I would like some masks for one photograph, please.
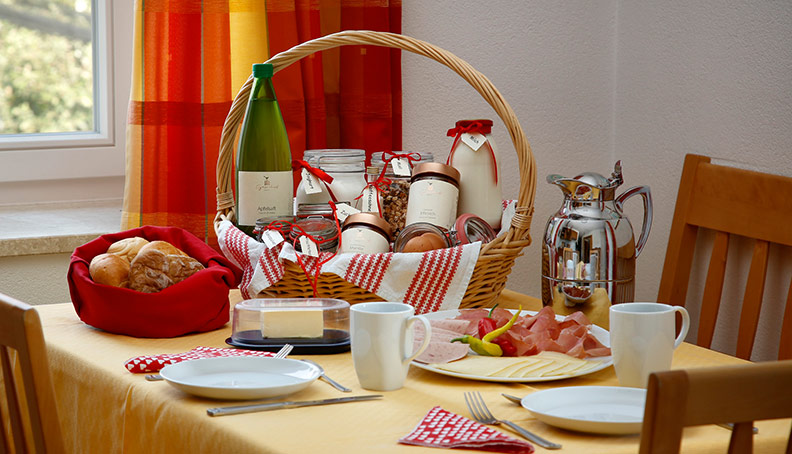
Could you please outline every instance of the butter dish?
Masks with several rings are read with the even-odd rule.
[[[235,347],[255,350],[276,351],[286,343],[293,345],[295,354],[328,354],[348,351],[350,347],[349,324],[349,303],[343,300],[326,298],[255,298],[236,303],[233,314],[232,335],[225,343]]]

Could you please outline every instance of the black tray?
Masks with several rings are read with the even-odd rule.
[[[290,339],[283,338],[279,339],[273,338],[262,339],[260,331],[255,330],[247,331],[243,331],[237,334],[240,339],[235,340],[230,337],[226,339],[226,344],[239,348],[251,350],[276,352],[282,348],[284,344],[288,343],[293,346],[292,354],[301,354],[314,355],[342,353],[350,350],[350,341],[349,332],[342,330],[330,329],[326,329],[322,340],[318,341],[314,339],[309,340],[289,338]]]

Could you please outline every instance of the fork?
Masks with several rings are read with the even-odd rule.
[[[524,429],[511,421],[497,419],[489,410],[479,392],[466,392],[464,395],[466,404],[473,418],[480,423],[488,425],[497,425],[504,424],[508,426],[525,438],[533,442],[546,449],[559,449],[563,446],[559,444],[551,442],[535,434]]]
[[[283,345],[283,346],[274,356],[274,358],[286,358],[289,353],[294,349],[293,345],[287,343]],[[159,374],[147,374],[144,378],[148,381],[160,381],[165,379]]]

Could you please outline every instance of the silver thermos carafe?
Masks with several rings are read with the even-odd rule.
[[[652,220],[652,201],[649,186],[633,187],[617,196],[615,191],[622,183],[621,161],[618,161],[610,178],[591,172],[585,172],[573,178],[549,175],[546,182],[560,186],[564,195],[563,206],[547,221],[542,248],[542,297],[544,305],[552,305],[554,301],[563,300],[564,305],[570,307],[588,301],[596,294],[607,298],[611,304],[633,301],[635,288],[635,261],[645,244],[650,231]],[[644,217],[640,236],[636,244],[631,223],[622,211],[624,201],[637,194],[643,197]]]

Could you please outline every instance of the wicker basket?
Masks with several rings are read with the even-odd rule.
[[[461,303],[461,307],[480,307],[489,305],[502,291],[515,260],[530,243],[530,228],[536,185],[536,164],[528,142],[511,107],[487,78],[464,61],[442,49],[422,41],[398,34],[370,31],[344,31],[303,43],[276,55],[266,62],[272,64],[276,72],[316,52],[345,45],[374,45],[405,50],[430,58],[449,67],[470,84],[492,107],[504,123],[509,133],[518,157],[520,184],[516,210],[509,229],[493,241],[482,247],[468,287]],[[223,128],[217,166],[217,215],[214,221],[215,229],[223,219],[235,220],[235,204],[232,191],[234,144],[236,134],[244,115],[252,83],[252,74],[235,97]],[[367,301],[382,301],[380,297],[350,283],[333,274],[322,273],[317,284],[318,294],[323,297],[344,299],[351,304]],[[259,297],[308,297],[313,295],[313,290],[302,269],[296,264],[285,261],[285,276],[278,283],[262,292]]]

